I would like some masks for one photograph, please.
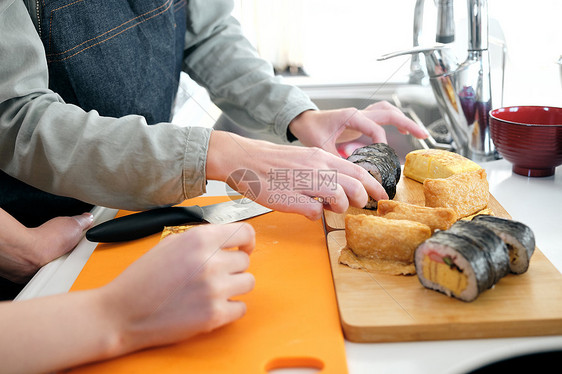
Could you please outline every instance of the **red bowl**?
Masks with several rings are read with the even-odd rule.
[[[544,177],[554,175],[556,167],[562,164],[562,108],[541,106],[515,106],[490,110],[490,127],[492,139],[499,153],[507,160],[513,164],[513,172],[522,175],[532,177]]]

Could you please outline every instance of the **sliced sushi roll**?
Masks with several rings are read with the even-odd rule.
[[[371,145],[367,145],[356,149],[352,152],[352,155],[366,155],[377,154],[381,148],[380,146],[375,146],[378,144],[385,144],[383,143],[375,143]]]
[[[527,271],[531,257],[535,249],[535,237],[533,231],[526,225],[520,222],[493,216],[480,215],[473,218],[472,222],[482,225],[494,231],[506,244],[509,254],[510,272],[517,274],[521,274]]]
[[[435,290],[467,302],[475,300],[479,294],[493,286],[495,280],[489,259],[482,250],[467,238],[452,233],[448,231],[436,231],[433,236],[418,246],[415,251],[414,260],[417,276],[422,285],[429,289]]]
[[[357,154],[351,154],[347,159],[348,161],[353,162],[360,161],[365,159],[369,157],[369,155]]]
[[[507,247],[502,239],[492,230],[482,225],[469,221],[457,221],[446,231],[461,236],[472,242],[481,249],[490,264],[490,268],[491,274],[494,280],[494,284],[510,272],[509,259],[509,255]]]
[[[355,164],[359,165],[368,171],[383,187],[389,196],[390,199],[394,197],[396,192],[396,188],[397,182],[395,178],[395,175],[393,166],[387,162],[380,162],[384,159],[374,156],[369,156],[354,162]]]
[[[359,148],[354,151],[350,157],[355,156],[370,156],[387,157],[389,161],[394,164],[395,176],[397,183],[400,179],[401,175],[401,167],[399,158],[392,147],[385,143],[376,143]]]
[[[383,163],[381,163],[379,158],[367,156],[354,162],[356,164],[360,166],[369,172],[383,187],[390,198],[394,197],[396,190],[396,183],[395,179],[394,174],[389,172],[388,167]],[[366,206],[363,208],[370,209],[377,209],[377,201],[370,196]]]
[[[348,158],[348,160],[364,168],[382,185],[391,200],[396,194],[396,187],[401,175],[400,163],[397,155],[391,147],[384,143],[377,143],[356,149]],[[365,208],[370,209],[377,209],[377,202],[371,196]]]

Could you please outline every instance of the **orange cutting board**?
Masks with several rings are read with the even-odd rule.
[[[243,318],[217,330],[175,345],[145,350],[119,358],[74,369],[74,373],[264,373],[276,368],[302,367],[320,369],[322,373],[347,373],[343,336],[338,316],[337,307],[323,228],[320,221],[312,222],[299,215],[273,212],[248,220],[256,232],[256,247],[251,256],[250,272],[255,275],[256,285],[252,292],[238,298],[247,304],[247,313]],[[89,289],[107,284],[135,260],[159,242],[160,233],[146,238],[121,244],[99,244],[70,291]],[[205,197],[188,200],[184,205],[207,205],[227,200],[227,197]],[[131,212],[118,212],[122,215]]]
[[[346,246],[344,216],[325,212],[326,225],[331,231],[328,235],[328,246],[342,325],[346,339],[356,342],[386,342],[455,339],[553,335],[562,335],[562,275],[539,250],[535,249],[528,271],[521,275],[508,275],[502,279],[491,289],[484,291],[475,301],[467,303],[423,287],[416,276],[396,276],[350,268],[338,263],[339,251]],[[424,205],[422,184],[404,177],[399,183],[395,199],[420,205]],[[489,206],[497,216],[511,218],[504,208],[491,195]]]

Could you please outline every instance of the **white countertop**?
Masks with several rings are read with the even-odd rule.
[[[525,353],[555,349],[562,349],[562,336],[491,339],[394,343],[345,343],[350,374],[369,373],[461,373],[497,359]],[[511,173],[511,164],[504,160],[482,163],[487,172],[490,186],[490,191],[515,220],[519,220],[531,227],[535,234],[537,246],[554,265],[562,273],[562,235],[559,231],[562,205],[562,166],[557,168],[555,176],[544,178],[528,178]],[[96,245],[83,239],[73,252],[54,261],[41,269],[18,296],[20,300],[68,291],[94,249]],[[207,195],[225,195],[228,187],[223,183],[209,182]],[[96,208],[94,214],[96,222],[101,222],[113,217],[117,211],[103,208]],[[302,371],[284,370],[288,373],[301,373]]]

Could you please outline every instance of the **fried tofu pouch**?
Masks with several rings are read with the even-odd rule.
[[[471,220],[477,216],[481,215],[494,216],[495,216],[494,212],[489,208],[488,207],[484,209],[477,212],[473,214],[462,218],[462,220],[470,221]]]
[[[396,220],[370,215],[358,214],[360,215],[346,215],[345,222],[345,227],[347,246],[352,253],[344,250],[340,255],[340,262],[355,268],[362,267],[368,270],[377,270],[392,274],[415,274],[415,269],[413,264],[414,252],[418,245],[431,236],[431,230],[428,226],[418,222],[403,220]],[[361,262],[369,263],[369,266],[361,266]]]
[[[195,227],[192,225],[182,225],[178,226],[165,226],[162,232],[160,240],[161,240],[170,235],[174,234],[178,234],[184,232],[193,227]]]
[[[457,174],[481,169],[480,165],[461,155],[449,151],[433,149],[411,151],[406,156],[404,167],[404,175],[421,183],[427,178],[445,178]]]
[[[356,215],[360,214],[371,215],[378,215],[377,210],[373,209],[355,208],[357,207],[350,206],[349,207],[345,213],[346,214]]]
[[[358,269],[376,273],[382,273],[390,275],[412,275],[416,274],[415,265],[396,261],[379,259],[373,259],[356,255],[352,250],[346,247],[340,251],[339,263],[347,266],[353,269]]]
[[[483,168],[478,170],[464,173],[456,174],[446,178],[432,179],[426,179],[423,183],[423,190],[425,198],[425,205],[431,207],[441,207],[452,208],[458,215],[460,219],[475,213],[487,207],[489,199],[489,186],[486,173]]]
[[[436,230],[447,230],[451,225],[457,221],[458,217],[456,211],[450,208],[436,207],[430,207],[420,206],[398,201],[390,200],[379,200],[378,205],[378,216],[391,219],[408,220],[419,222],[429,226],[432,232]]]

